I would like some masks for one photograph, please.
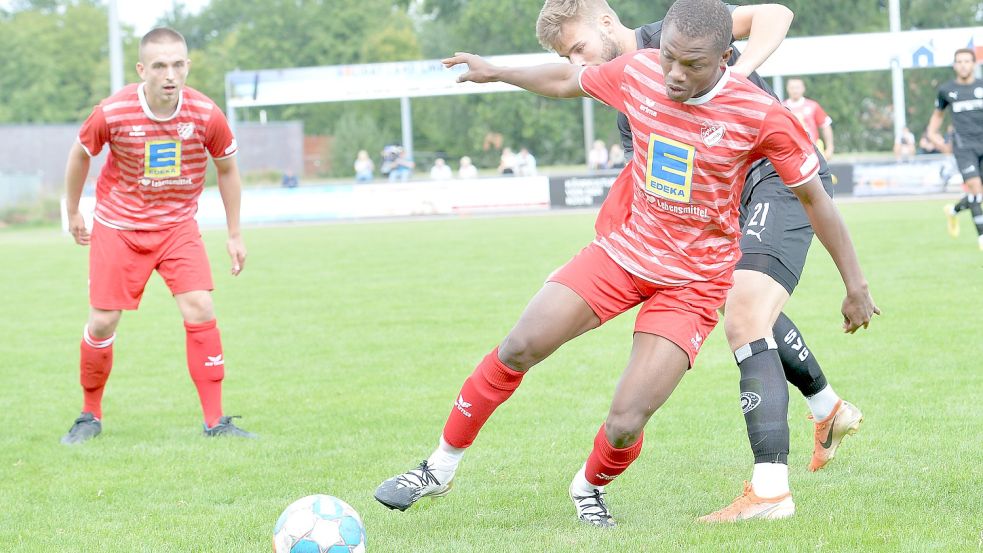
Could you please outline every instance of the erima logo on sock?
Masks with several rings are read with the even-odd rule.
[[[757,407],[761,402],[761,397],[757,394],[753,392],[741,392],[741,400],[742,410],[745,415]]]
[[[455,408],[459,411],[465,416],[469,418],[473,416],[467,409],[471,407],[472,403],[467,402],[463,399],[463,395],[459,395],[459,396],[455,403]]]
[[[600,479],[607,481],[611,481],[615,479],[617,477],[615,476],[610,476],[603,473],[597,473],[595,476]]]
[[[204,362],[204,366],[209,367],[220,366],[224,365],[223,355],[221,354],[215,356],[207,356],[208,361]]]

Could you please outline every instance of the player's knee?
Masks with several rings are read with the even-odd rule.
[[[636,442],[641,434],[645,424],[648,418],[640,414],[632,413],[610,413],[605,423],[605,433],[609,443],[614,447],[620,449],[630,446]]]
[[[121,313],[118,311],[91,311],[87,326],[89,335],[94,338],[102,340],[110,338],[114,333],[120,319]]]
[[[766,336],[771,336],[771,329],[764,317],[760,317],[748,310],[729,308],[725,317],[724,328],[728,342],[732,351],[756,339]]]
[[[525,372],[540,361],[545,357],[541,349],[536,346],[535,340],[526,335],[519,333],[510,333],[503,341],[499,348],[499,358],[504,364],[517,371]]]
[[[202,323],[215,319],[212,297],[207,293],[200,293],[187,296],[181,299],[181,310],[185,320],[191,323]]]

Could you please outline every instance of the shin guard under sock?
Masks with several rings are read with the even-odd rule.
[[[190,375],[196,387],[201,404],[205,423],[208,427],[212,427],[219,422],[222,415],[222,381],[224,377],[224,359],[219,331],[215,319],[202,323],[193,323],[185,322],[186,334],[187,362]]]
[[[594,439],[594,446],[588,458],[584,469],[586,480],[594,486],[603,486],[609,483],[626,470],[630,464],[636,460],[640,454],[645,433],[640,434],[637,442],[626,448],[619,449],[610,444],[607,438],[604,424],[602,424]]]
[[[484,358],[464,383],[455,401],[443,430],[443,438],[450,445],[456,448],[466,448],[471,445],[482,427],[497,407],[506,401],[521,383],[524,373],[510,368],[499,359],[497,347]]]
[[[789,395],[775,341],[769,337],[754,341],[737,349],[735,355],[741,374],[740,384],[742,409],[744,413],[749,439],[756,463],[766,463],[771,462],[786,463],[789,449],[789,429],[787,419],[787,412]]]
[[[91,336],[87,325],[84,330],[80,346],[80,382],[84,396],[82,412],[91,412],[96,419],[102,419],[101,403],[106,383],[111,372],[113,359],[113,345],[116,335],[114,334],[108,338],[100,339]]]
[[[818,362],[807,346],[798,328],[784,313],[780,313],[773,328],[774,336],[778,346],[778,352],[786,380],[800,390],[803,396],[808,397],[814,395],[827,386],[827,380]]]

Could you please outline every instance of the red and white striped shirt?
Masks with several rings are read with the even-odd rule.
[[[819,164],[813,145],[804,129],[780,103],[744,78],[726,71],[716,86],[705,95],[680,103],[667,98],[658,50],[640,50],[598,66],[585,68],[579,77],[583,91],[626,114],[633,132],[634,158],[619,175],[601,209],[595,227],[595,242],[628,272],[660,285],[677,286],[696,281],[729,280],[740,255],[739,205],[747,171],[754,161],[766,157],[772,161],[783,181],[794,188],[817,176]]]
[[[164,120],[156,117],[149,107],[144,92],[143,84],[130,84],[100,103],[81,127],[78,140],[90,157],[100,153],[104,145],[109,144],[110,151],[97,181],[95,217],[102,224],[122,230],[157,230],[169,228],[194,217],[204,183],[209,154],[216,159],[224,159],[237,154],[237,144],[224,115],[214,102],[201,93],[188,87],[182,89],[174,114]]]

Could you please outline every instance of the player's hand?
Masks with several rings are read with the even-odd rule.
[[[89,245],[90,241],[90,234],[87,228],[83,216],[78,211],[68,216],[68,228],[77,244],[84,246]]]
[[[461,52],[457,52],[454,56],[442,60],[443,65],[448,68],[454,67],[460,64],[468,64],[469,71],[457,77],[457,82],[473,82],[480,83],[495,82],[498,80],[494,75],[496,67],[479,56],[473,54]]]
[[[234,277],[240,274],[244,266],[247,253],[241,236],[236,236],[234,237],[229,237],[227,241],[227,249],[232,262],[231,273]]]
[[[849,292],[843,302],[841,311],[844,317],[843,328],[846,333],[855,333],[855,331],[862,327],[866,329],[875,314],[879,315],[881,313],[874,303],[868,290],[865,286],[863,289],[853,292]]]

